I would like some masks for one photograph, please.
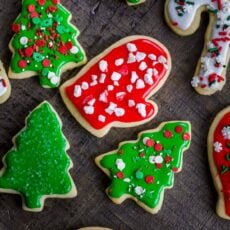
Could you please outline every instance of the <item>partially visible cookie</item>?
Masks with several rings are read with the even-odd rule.
[[[209,131],[208,138],[208,155],[210,167],[211,172],[216,189],[218,193],[218,199],[216,209],[217,214],[221,217],[230,220],[230,106],[223,110],[217,115],[212,124]]]
[[[110,199],[116,204],[120,204],[127,199],[132,199],[139,205],[147,211],[153,214],[157,213],[161,208],[163,202],[164,190],[172,187],[174,182],[174,173],[181,171],[183,158],[183,152],[189,148],[191,140],[191,127],[189,122],[176,121],[162,123],[157,129],[145,131],[138,135],[138,140],[124,142],[120,143],[118,149],[99,156],[95,159],[97,165],[101,168],[104,173],[108,175],[111,180],[111,185],[105,190]]]
[[[149,121],[155,117],[158,111],[158,106],[150,99],[164,84],[168,77],[171,70],[171,57],[166,47],[158,41],[152,38],[144,36],[129,36],[117,42],[93,59],[73,78],[63,84],[60,88],[61,95],[67,107],[78,122],[87,130],[97,137],[101,137],[107,134],[112,127],[120,127],[125,128],[140,125]]]
[[[137,5],[145,2],[145,0],[126,0],[129,6],[130,5]]]
[[[15,79],[23,79],[38,75],[41,86],[47,88],[55,88],[59,86],[61,79],[61,74],[66,71],[85,64],[87,60],[83,49],[77,40],[79,33],[78,29],[72,25],[70,21],[72,16],[70,12],[61,4],[59,0],[45,0],[40,1],[36,0],[22,0],[22,10],[12,26],[14,34],[9,46],[13,54],[9,71],[9,77]]]
[[[10,83],[6,74],[6,72],[3,65],[1,61],[0,62],[0,104],[4,103],[10,96],[11,92],[11,87]]]
[[[174,32],[180,35],[185,36],[192,34],[199,28],[202,12],[208,12],[210,17],[209,25],[205,37],[205,44],[193,78],[191,82],[192,85],[198,93],[205,95],[210,95],[222,90],[226,81],[226,74],[230,56],[230,23],[229,19],[230,15],[230,0],[186,0],[182,1],[178,0],[166,0],[165,9],[165,16],[168,24]]]
[[[109,228],[95,227],[87,227],[78,229],[79,230],[113,230]]]
[[[26,126],[13,139],[14,147],[4,156],[3,160],[4,166],[0,172],[0,192],[7,193],[20,194],[22,197],[24,210],[35,212],[42,211],[44,204],[46,198],[71,198],[76,196],[77,192],[73,181],[69,173],[70,168],[72,168],[73,164],[66,151],[69,149],[69,144],[62,132],[62,124],[60,119],[52,107],[48,102],[43,102],[29,114],[26,120]]]

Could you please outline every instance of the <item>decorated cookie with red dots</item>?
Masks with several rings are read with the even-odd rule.
[[[1,61],[0,62],[0,104],[4,103],[10,96],[11,92],[11,86],[7,76],[3,65]]]
[[[201,57],[199,61],[193,78],[191,82],[192,85],[198,93],[205,95],[210,95],[222,89],[226,81],[226,73],[229,61],[230,53],[230,12],[230,0],[166,0],[165,14],[167,23],[177,34],[184,36],[192,34],[198,29],[200,22],[202,12],[209,12],[210,18],[210,22],[205,37],[205,45]]]
[[[191,127],[189,122],[179,121],[164,122],[157,128],[143,132],[138,135],[138,140],[134,141],[121,142],[118,149],[101,155],[96,158],[96,163],[109,177],[112,181],[106,192],[109,197],[114,203],[119,204],[129,198],[133,200],[147,211],[153,214],[157,213],[162,206],[164,194],[164,190],[173,186],[174,178],[174,173],[181,171],[182,168],[183,152],[189,148],[191,140]]]
[[[110,47],[89,62],[80,72],[77,76],[63,84],[60,89],[62,97],[67,107],[79,123],[90,132],[97,137],[101,137],[107,134],[111,127],[129,127],[139,125],[147,122],[156,116],[158,109],[157,105],[148,99],[153,95],[163,86],[171,70],[171,59],[168,50],[160,43],[156,40],[149,37],[141,36],[131,36],[121,40]]]
[[[127,4],[130,5],[137,5],[145,2],[145,0],[127,0]]]
[[[230,107],[227,107],[218,114],[214,120],[210,128],[208,136],[208,153],[209,161],[211,172],[216,189],[218,193],[218,199],[216,209],[217,214],[221,217],[230,220]]]
[[[86,62],[86,57],[84,52],[77,40],[79,33],[77,29],[70,23],[71,13],[64,8],[60,3],[59,0],[22,0],[22,11],[12,26],[12,28],[14,35],[10,43],[10,48],[13,54],[9,74],[9,78],[20,79],[27,78],[38,75],[40,83],[44,88],[54,88],[59,86],[61,73],[65,71],[80,66]]]

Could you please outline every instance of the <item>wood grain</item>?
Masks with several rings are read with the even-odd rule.
[[[52,90],[40,88],[37,77],[26,80],[12,80],[12,96],[8,102],[0,106],[0,156],[2,157],[12,146],[11,138],[24,127],[24,120],[30,111],[45,99],[50,101],[60,115],[64,125],[64,132],[71,145],[69,153],[75,165],[71,173],[78,189],[79,194],[76,199],[66,200],[47,200],[44,212],[37,214],[22,212],[20,196],[0,194],[0,229],[5,230],[74,229],[86,226],[102,226],[120,230],[181,229],[185,230],[196,229],[230,229],[230,222],[221,219],[215,214],[216,194],[211,177],[208,164],[206,142],[209,127],[217,112],[229,105],[230,101],[229,93],[230,87],[230,79],[227,79],[227,83],[221,92],[209,97],[198,95],[192,88],[190,84],[197,62],[203,47],[204,35],[208,22],[208,16],[203,14],[201,27],[194,35],[182,38],[174,34],[167,26],[164,19],[164,0],[149,0],[144,4],[137,7],[128,7],[125,0],[79,0],[75,1],[63,0],[63,4],[73,13],[73,22],[81,32],[79,39],[87,54],[89,60],[93,57],[118,40],[128,35],[139,34],[150,36],[160,40],[171,52],[173,63],[173,67],[171,75],[162,89],[154,96],[154,100],[159,106],[159,112],[156,118],[147,124],[138,127],[126,129],[112,129],[108,135],[101,139],[92,136],[77,123],[64,106],[57,89]],[[109,179],[94,165],[94,159],[97,155],[117,148],[120,141],[135,139],[139,131],[156,127],[161,121],[174,120],[188,120],[192,122],[193,137],[191,147],[185,154],[182,172],[175,177],[175,184],[173,189],[166,191],[163,207],[159,214],[154,216],[146,212],[131,201],[126,201],[120,206],[112,203],[107,197],[104,191],[109,183]],[[0,56],[8,69],[11,55],[7,46],[12,36],[10,28],[14,20],[20,12],[21,0],[0,0]],[[63,75],[63,81],[74,76],[80,70],[76,69]],[[226,78],[230,76],[229,70]]]

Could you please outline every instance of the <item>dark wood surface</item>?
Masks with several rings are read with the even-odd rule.
[[[156,118],[147,124],[137,127],[126,129],[112,129],[108,135],[101,139],[92,136],[76,122],[65,107],[57,89],[49,90],[41,88],[36,77],[26,80],[12,80],[12,94],[8,102],[0,106],[0,154],[1,158],[12,146],[12,137],[23,128],[25,118],[31,110],[44,100],[48,100],[55,108],[59,114],[64,124],[64,132],[71,145],[69,153],[75,165],[71,172],[79,192],[77,198],[68,200],[52,199],[46,201],[44,211],[37,214],[22,212],[20,196],[4,194],[0,194],[0,230],[43,229],[74,229],[85,226],[102,226],[125,230],[134,229],[140,230],[161,229],[230,229],[230,222],[219,218],[215,213],[216,194],[211,177],[207,158],[206,139],[209,127],[216,114],[230,103],[230,80],[221,92],[209,97],[199,95],[191,88],[190,83],[198,59],[202,50],[204,33],[208,23],[208,16],[203,14],[201,27],[194,35],[182,38],[174,34],[167,26],[164,19],[164,0],[147,0],[145,4],[135,7],[127,7],[125,0],[62,0],[63,5],[73,12],[73,22],[81,32],[79,39],[87,54],[90,59],[121,38],[129,35],[138,34],[149,35],[159,40],[168,47],[172,55],[173,67],[171,75],[162,89],[153,97],[155,102],[159,105],[159,112]],[[108,199],[104,191],[111,181],[94,165],[94,158],[100,154],[115,149],[121,141],[135,139],[138,132],[155,127],[162,121],[173,120],[177,119],[188,120],[192,123],[193,134],[191,147],[185,154],[182,172],[176,175],[174,188],[166,191],[162,210],[156,215],[149,214],[130,200],[125,202],[121,205],[115,205]],[[11,55],[7,47],[12,35],[10,27],[20,11],[21,5],[21,0],[0,0],[0,56],[8,69]],[[63,81],[74,76],[80,69],[76,69],[63,75]],[[230,76],[229,70],[227,76]]]

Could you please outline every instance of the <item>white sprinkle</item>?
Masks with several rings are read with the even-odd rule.
[[[132,181],[128,178],[125,178],[123,181],[127,183],[130,183]]]
[[[141,195],[145,193],[145,188],[144,190],[141,186],[137,186],[136,188],[135,186],[135,192],[137,195]]]
[[[122,58],[117,59],[115,60],[115,64],[116,66],[120,66],[124,63],[124,59]]]
[[[83,90],[87,90],[89,88],[89,84],[88,83],[84,81],[83,83],[82,81],[82,86],[81,86]]]
[[[106,103],[108,102],[107,95],[108,97],[108,93],[106,89],[104,92],[100,94],[99,99],[99,101]]]
[[[110,114],[110,115],[114,113],[116,108],[117,108],[117,104],[113,103],[114,102],[110,102],[110,104],[105,110],[106,113]]]
[[[118,101],[122,101],[124,98],[126,94],[125,92],[120,92],[116,93],[116,98]]]
[[[99,121],[103,123],[105,122],[106,118],[105,116],[101,115],[99,115],[98,118]]]
[[[136,52],[137,50],[137,49],[136,45],[132,43],[128,43],[127,46],[127,50],[128,48],[129,52]]]
[[[128,106],[130,107],[134,107],[135,105],[135,101],[133,100],[128,100]]]
[[[56,76],[55,76],[51,78],[51,82],[54,86],[55,85],[59,82],[59,78]]]
[[[145,118],[146,116],[146,105],[141,103],[138,103],[136,106],[137,109],[139,114],[143,117]]]
[[[114,81],[114,86],[119,86],[119,82],[118,81]]]
[[[104,83],[106,78],[106,74],[102,73],[100,76],[99,82],[102,83]]]
[[[149,54],[148,57],[150,60],[154,61],[158,58],[155,57],[157,56],[153,54]]]
[[[149,137],[145,137],[144,139],[143,137],[143,142],[146,146],[147,141],[151,139]]]
[[[157,156],[155,157],[155,161],[157,164],[161,164],[163,161],[163,157],[161,156]]]
[[[226,126],[221,130],[223,131],[221,131],[224,138],[224,139],[228,139],[229,141],[230,137],[230,126]]]
[[[76,85],[74,89],[74,97],[80,97],[82,94],[82,90],[80,85]]]
[[[94,97],[93,100],[92,98],[89,102],[88,100],[88,105],[93,106],[95,104],[96,100]]]
[[[92,81],[96,81],[98,77],[97,75],[92,75],[91,77]]]
[[[121,108],[115,108],[115,115],[118,117],[124,116],[125,114],[125,110]]]
[[[142,72],[143,71],[147,68],[147,66],[146,62],[142,61],[139,66],[139,68]]]
[[[155,156],[150,156],[149,158],[149,162],[152,164],[155,164]]]
[[[129,54],[127,64],[128,62],[128,64],[136,62],[136,56],[134,54],[130,53]]]
[[[104,60],[101,60],[99,63],[99,67],[100,71],[105,72],[109,71],[108,70],[108,62]]]
[[[141,52],[137,52],[136,57],[137,62],[139,62],[145,59],[146,57],[146,53]]]
[[[49,72],[48,75],[48,79],[50,79],[56,76],[54,72]]]
[[[158,57],[158,61],[163,64],[166,64],[167,63],[167,59],[163,56],[162,55]]]
[[[121,159],[117,159],[116,161],[116,165],[118,169],[118,170],[122,171],[125,167],[126,166],[123,160]]]
[[[138,76],[136,72],[134,71],[132,71],[131,76],[131,83],[134,84],[139,77]]]
[[[86,114],[94,114],[94,107],[92,106],[84,106],[84,110]]]
[[[70,50],[71,53],[73,54],[77,54],[79,52],[79,48],[77,46],[73,46]]]
[[[144,79],[145,83],[151,85],[153,85],[154,82],[152,78],[152,74],[145,74]]]
[[[90,86],[94,86],[98,84],[98,82],[96,81],[94,81],[90,83]]]
[[[127,85],[126,88],[129,93],[131,93],[133,89],[133,86],[131,85]]]
[[[26,45],[28,42],[28,38],[24,36],[20,38],[20,41],[21,45]]]
[[[191,84],[193,88],[194,86],[194,88],[199,86],[200,82],[200,81],[198,76],[194,76],[192,79]]]
[[[214,151],[218,153],[222,151],[223,149],[222,144],[220,142],[216,142],[213,144],[214,150]]]
[[[153,74],[154,76],[158,76],[159,73],[157,69],[155,67],[153,70]]]
[[[117,72],[113,72],[111,78],[113,81],[119,81],[122,75],[121,74]]]
[[[108,85],[107,89],[108,87],[108,91],[113,91],[114,87],[113,85]]]
[[[145,88],[145,84],[143,80],[142,79],[138,79],[136,83],[136,89],[141,89]]]

